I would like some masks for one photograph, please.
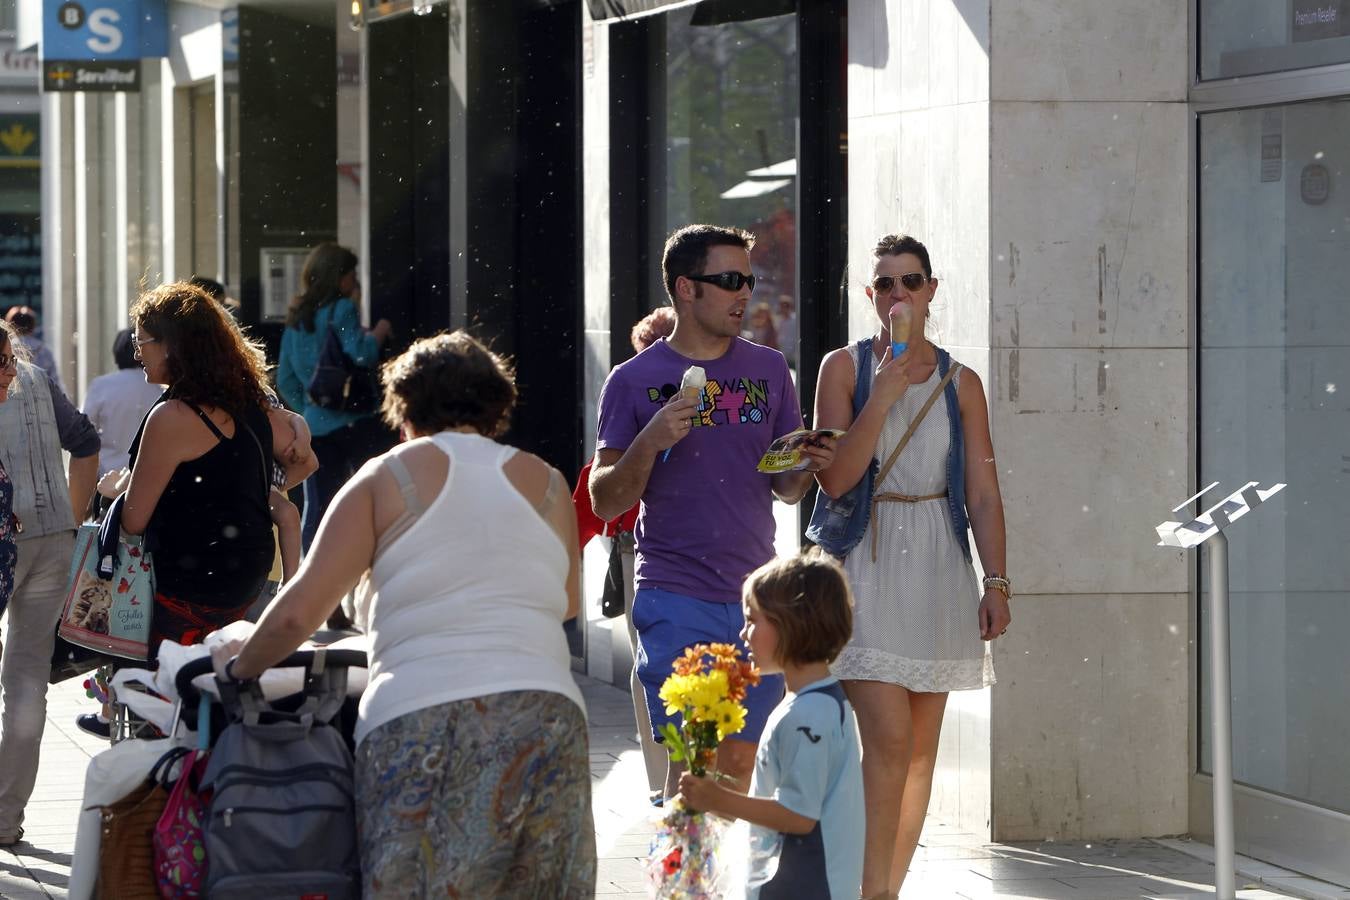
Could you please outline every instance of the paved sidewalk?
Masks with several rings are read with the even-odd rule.
[[[1209,863],[1155,841],[1110,841],[1092,844],[1033,844],[991,845],[930,819],[901,900],[946,900],[950,898],[1036,898],[1040,900],[1129,900],[1137,898],[1212,898],[1213,868]],[[87,760],[107,745],[73,727],[75,714],[93,709],[78,679],[52,688],[37,789],[27,811],[26,843],[0,852],[0,896],[6,900],[65,899],[76,821]],[[642,760],[635,740],[630,698],[625,692],[590,679],[580,678],[589,706],[595,821],[600,862],[597,897],[605,898],[645,896],[642,866],[657,814],[648,804]],[[1277,886],[1279,875],[1268,867],[1257,874],[1272,888],[1247,887],[1238,894],[1244,900],[1298,896],[1350,897],[1350,891],[1282,893]]]

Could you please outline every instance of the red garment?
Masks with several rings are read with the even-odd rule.
[[[620,516],[608,522],[599,518],[593,511],[588,485],[592,462],[588,461],[579,474],[576,488],[572,494],[573,504],[576,512],[580,547],[584,548],[591,539],[598,535],[610,535],[617,531],[633,531],[636,525],[638,509],[636,505]]]

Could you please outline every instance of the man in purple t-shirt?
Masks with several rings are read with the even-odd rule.
[[[741,230],[693,224],[675,231],[665,243],[663,277],[677,317],[674,333],[610,372],[600,396],[597,454],[589,482],[594,509],[601,518],[614,518],[641,500],[636,536],[636,589],[632,613],[639,638],[637,672],[644,687],[654,732],[670,719],[657,695],[675,660],[690,645],[709,641],[742,644],[741,586],[745,576],[773,556],[773,496],[791,504],[801,500],[817,471],[833,462],[833,440],[805,448],[813,469],[770,476],[756,471],[756,464],[773,439],[803,426],[797,395],[783,354],[739,338],[754,280],[748,259],[755,238]],[[748,694],[747,728],[720,748],[717,768],[746,790],[753,767],[755,749],[766,719],[783,694],[781,676],[770,676]],[[680,380],[689,366],[702,366],[708,380],[699,401],[679,397]],[[672,795],[680,769],[672,764],[665,791]]]

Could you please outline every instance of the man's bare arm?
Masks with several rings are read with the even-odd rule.
[[[593,510],[602,520],[609,521],[621,515],[638,503],[645,490],[654,465],[659,465],[658,458],[687,435],[691,428],[691,419],[697,409],[696,402],[677,396],[659,410],[637,435],[630,446],[623,450],[607,448],[598,451],[589,482]]]

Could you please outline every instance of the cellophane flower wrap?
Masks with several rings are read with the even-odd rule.
[[[696,644],[677,659],[659,694],[668,715],[680,716],[678,724],[668,722],[660,730],[673,761],[683,762],[694,775],[717,774],[712,771],[719,743],[744,728],[746,719],[744,700],[747,688],[758,683],[758,673],[733,644]],[[693,812],[677,801],[665,814],[652,841],[647,867],[651,896],[668,900],[721,897],[726,891],[726,863],[717,856],[730,821],[709,813]]]

